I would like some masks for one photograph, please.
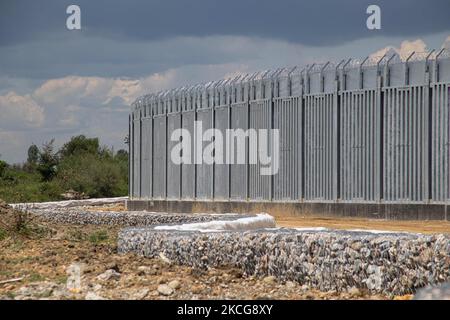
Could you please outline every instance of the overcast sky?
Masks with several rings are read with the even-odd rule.
[[[128,129],[127,121],[130,103],[139,95],[182,85],[222,78],[239,73],[290,65],[302,65],[312,62],[335,61],[347,57],[363,57],[387,47],[403,53],[412,50],[421,51],[450,45],[450,0],[391,0],[387,1],[363,0],[313,0],[184,0],[117,1],[47,0],[33,1],[1,0],[0,5],[0,158],[9,162],[21,162],[25,160],[28,146],[32,143],[40,144],[55,137],[58,145],[77,134],[100,137],[103,143],[116,148],[124,148],[123,139]],[[81,30],[69,31],[66,27],[66,7],[75,3],[81,7]],[[370,3],[381,6],[381,30],[367,30],[366,25],[366,9]]]

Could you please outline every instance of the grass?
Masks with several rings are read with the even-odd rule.
[[[0,228],[0,241],[1,241],[7,238],[8,236],[8,234],[6,230],[2,228]]]
[[[32,273],[32,275],[31,273],[27,279],[28,282],[39,282],[45,280],[45,278],[41,275],[37,273]]]
[[[101,231],[96,231],[90,234],[88,238],[89,242],[90,242],[93,244],[98,244],[106,242],[109,238],[107,232],[104,230],[99,230]]]
[[[66,275],[63,275],[59,276],[55,278],[55,282],[58,284],[63,284],[67,283],[67,281],[68,277]]]
[[[2,240],[9,236],[16,238],[20,237],[40,239],[52,234],[55,231],[46,226],[40,224],[33,220],[36,217],[32,215],[27,209],[22,211],[18,210],[12,210],[4,214],[2,212],[2,220],[0,220],[0,240]]]
[[[81,230],[77,229],[73,230],[68,231],[65,237],[66,240],[71,241],[82,242],[87,240],[87,236],[86,233]]]

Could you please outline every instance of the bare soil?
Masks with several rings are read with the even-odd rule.
[[[95,295],[108,299],[402,299],[411,299],[411,295],[391,297],[358,290],[350,292],[321,292],[296,283],[279,281],[270,277],[263,278],[247,277],[236,269],[227,267],[205,271],[169,264],[160,258],[150,259],[131,254],[119,255],[116,248],[118,227],[65,225],[50,224],[35,218],[25,222],[23,230],[18,231],[13,228],[16,221],[13,210],[0,210],[0,221],[13,227],[0,238],[0,299],[85,299],[88,292],[95,290]],[[341,229],[375,229],[429,233],[450,233],[450,223],[439,221],[392,221],[357,219],[343,219],[316,217],[283,217],[279,216],[275,219],[280,227],[323,227]],[[50,290],[45,292],[36,292],[24,297],[23,290],[30,287],[50,284],[65,288],[68,277],[68,267],[75,263],[86,265],[82,279],[83,289],[79,291],[67,291],[64,296],[55,296]],[[159,286],[175,281],[179,283],[168,296],[158,291]],[[114,270],[121,276],[104,281],[96,278],[107,270]],[[105,210],[122,211],[125,207],[116,204],[89,208],[89,210]]]
[[[150,259],[131,254],[119,255],[116,248],[118,227],[63,225],[50,224],[35,218],[27,217],[20,230],[15,230],[16,222],[14,210],[4,210],[0,215],[3,225],[8,225],[9,229],[0,239],[0,299],[84,299],[95,290],[95,297],[110,299],[387,299],[391,298],[406,299],[411,297],[389,297],[381,295],[373,295],[368,292],[355,290],[350,293],[322,292],[291,282],[283,282],[270,277],[262,278],[246,277],[237,269],[225,267],[220,269],[202,270],[170,264],[160,258]],[[82,290],[67,290],[68,271],[74,263],[85,266],[82,278]],[[158,286],[175,282],[179,282],[168,296],[158,291]],[[120,275],[107,280],[99,280],[98,276],[108,270],[114,270]],[[55,287],[59,288],[57,296]]]
[[[428,234],[445,233],[450,234],[450,221],[406,221],[384,220],[366,219],[344,218],[336,218],[289,216],[276,216],[275,218],[278,226],[295,228],[300,227],[323,227],[335,229],[353,229],[376,230],[401,231],[408,232]]]

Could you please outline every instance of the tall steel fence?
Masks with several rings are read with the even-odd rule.
[[[360,60],[350,59],[335,63],[315,64],[304,67],[286,68],[238,76],[234,78],[170,90],[141,97],[134,101],[129,123],[130,146],[130,198],[137,199],[243,201],[434,203],[450,202],[450,52],[446,50],[427,53],[413,53],[407,57],[391,56],[373,57]],[[262,174],[264,164],[250,160],[265,149],[268,156],[276,154],[273,141],[274,128],[278,130],[278,171],[268,175]],[[267,132],[267,142],[258,135],[252,145],[250,129]],[[203,149],[222,156],[210,162],[203,160]],[[191,140],[189,150],[176,148],[185,139]],[[172,136],[177,128],[189,133],[174,140]],[[173,162],[173,153],[191,161]],[[236,152],[239,143],[244,146],[244,154]],[[212,134],[205,136],[206,129],[215,129]],[[222,133],[220,140],[215,132]]]

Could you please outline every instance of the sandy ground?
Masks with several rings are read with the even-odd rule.
[[[376,230],[401,231],[417,233],[431,234],[436,233],[445,233],[450,234],[450,222],[442,221],[404,221],[382,220],[359,219],[347,218],[335,218],[313,217],[275,217],[278,226],[285,227],[321,227],[339,229],[353,229]]]
[[[428,234],[445,233],[450,234],[450,221],[397,221],[391,220],[369,219],[343,218],[324,217],[284,216],[275,215],[277,226],[282,227],[298,228],[307,227],[323,227],[333,229],[353,229],[376,230],[399,231],[418,233]],[[125,209],[124,205],[120,204],[114,204],[95,207],[88,207],[89,210],[96,211],[124,211]]]

